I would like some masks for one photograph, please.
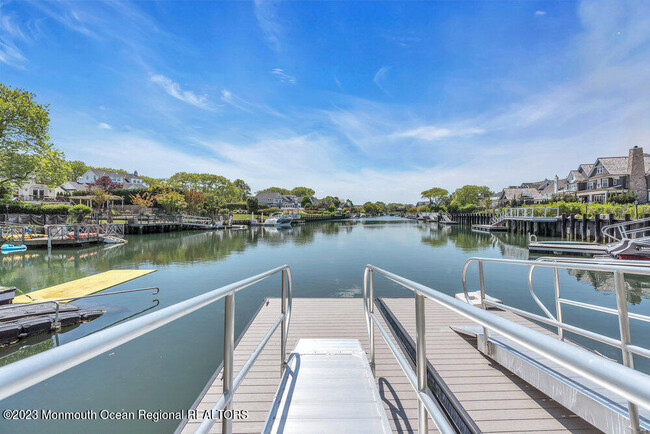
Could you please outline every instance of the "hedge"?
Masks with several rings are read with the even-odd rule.
[[[22,214],[49,215],[69,215],[72,209],[71,205],[59,204],[50,204],[44,205],[12,201],[0,203],[0,212],[7,212],[7,206],[9,213]]]

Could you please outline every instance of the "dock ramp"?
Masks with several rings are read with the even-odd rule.
[[[263,432],[268,433],[299,433],[310,432],[331,433],[335,432],[374,433],[388,433],[392,432],[369,362],[358,339],[300,339],[290,355]]]

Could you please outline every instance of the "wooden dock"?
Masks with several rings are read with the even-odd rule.
[[[607,254],[607,245],[603,244],[589,243],[565,243],[559,242],[555,243],[551,242],[530,242],[528,248],[530,252],[549,253],[553,253],[585,255],[592,255]]]
[[[506,226],[500,225],[499,226],[487,224],[474,224],[476,225],[472,225],[472,230],[478,232],[505,232],[508,230]]]
[[[18,296],[14,298],[13,303],[28,303],[67,298],[80,297],[98,292],[156,271],[152,269],[147,270],[112,270],[67,282],[47,288],[35,291]]]
[[[598,432],[594,427],[512,374],[496,365],[477,350],[475,341],[457,334],[448,326],[472,323],[463,317],[427,300],[426,305],[427,352],[429,360],[482,432]],[[287,350],[291,352],[299,338],[346,338],[359,339],[364,349],[368,352],[368,342],[362,298],[294,298]],[[262,430],[280,380],[279,329],[271,339],[235,394],[232,408],[248,411],[248,419],[233,421],[233,432],[254,433]],[[417,432],[417,398],[410,384],[381,336],[376,333],[376,372],[379,391],[392,428],[394,432]],[[236,374],[279,315],[280,301],[276,298],[270,298],[264,304],[237,343],[234,357]],[[411,336],[415,338],[414,298],[383,298],[385,303]],[[223,393],[220,367],[192,406],[200,412],[211,408]],[[179,425],[178,432],[193,432],[201,420],[191,420]],[[220,432],[222,426],[218,421],[211,432]],[[390,330],[379,313],[379,320],[385,328]],[[430,421],[430,431],[435,432],[435,425]],[[514,315],[502,311],[502,315]]]

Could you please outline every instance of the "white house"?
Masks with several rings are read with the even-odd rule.
[[[59,187],[51,187],[45,184],[38,183],[33,180],[30,180],[18,188],[16,194],[19,199],[26,201],[32,201],[55,200],[58,193],[63,193],[63,190]]]
[[[148,184],[143,179],[139,177],[137,172],[124,174],[125,173],[95,169],[88,169],[84,174],[77,179],[77,183],[82,184],[92,184],[98,179],[104,177],[109,177],[112,182],[122,184],[122,188],[128,189],[131,188],[149,188]]]

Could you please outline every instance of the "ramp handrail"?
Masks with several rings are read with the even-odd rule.
[[[530,261],[484,258],[469,258],[463,269],[463,286],[468,302],[470,298],[465,288],[465,276],[469,263],[478,262],[483,309],[477,307],[431,288],[371,265],[366,265],[366,277],[369,272],[381,274],[390,280],[414,292],[416,297],[417,358],[418,362],[418,375],[421,367],[426,370],[426,359],[424,343],[424,296],[482,326],[486,330],[492,330],[532,351],[557,363],[567,369],[590,380],[627,400],[633,406],[638,405],[650,411],[650,376],[573,345],[566,343],[527,327],[486,311],[485,289],[483,271],[483,262],[499,262],[525,265],[545,266],[551,268],[560,268],[565,264]],[[385,339],[389,339],[372,310],[372,305],[366,296],[372,296],[372,291],[366,292],[369,277],[364,280],[364,300],[370,344],[371,355],[374,359],[374,343],[371,320],[377,325]],[[608,266],[598,265],[583,265],[588,269],[594,271],[602,271]],[[633,267],[619,267],[626,272],[639,271]],[[417,396],[426,404],[421,387]],[[632,424],[635,418],[638,425],[638,413],[632,414]],[[501,304],[489,302],[490,305],[507,308]],[[399,361],[396,349],[391,348]],[[650,275],[650,269],[642,274]],[[420,422],[420,428],[427,427]],[[487,332],[483,336],[487,340]]]
[[[641,219],[633,220],[614,223],[603,226],[601,230],[603,237],[617,241],[621,241],[624,239],[634,239],[647,237],[647,235],[641,237],[637,237],[636,234],[646,234],[650,231],[650,226],[645,225],[650,222],[650,218],[643,218]],[[638,224],[643,224],[642,228],[637,228],[633,229],[632,226]],[[628,236],[633,234],[636,236]]]
[[[602,260],[542,257],[538,261],[473,257],[467,260],[464,265],[462,275],[462,285],[465,296],[469,300],[466,284],[466,272],[472,262],[478,262],[481,306],[485,309],[490,306],[500,308],[557,328],[559,341],[564,341],[564,332],[568,331],[621,349],[624,366],[634,372],[633,353],[650,359],[650,350],[631,344],[629,318],[650,322],[650,316],[628,312],[627,306],[626,289],[624,277],[627,274],[650,276],[650,267],[637,261],[623,261],[627,264],[614,263],[610,258]],[[538,315],[498,302],[486,300],[485,284],[483,270],[484,263],[492,263],[529,266],[528,283],[531,296],[547,317]],[[560,297],[559,269],[613,273],[617,304],[617,310]],[[616,339],[563,322],[562,311],[562,304],[565,304],[618,316],[620,339]],[[532,281],[535,267],[553,268],[556,315],[552,314],[536,295]],[[633,428],[638,431],[640,426],[638,411],[635,404],[643,405],[591,377],[586,377],[627,399],[630,422]],[[487,349],[487,332],[482,335]],[[650,376],[644,386],[650,390]],[[568,366],[564,366],[580,374],[582,373]]]
[[[213,415],[221,414],[218,410],[230,410],[233,396],[241,382],[277,328],[281,325],[281,371],[285,367],[286,342],[291,314],[292,298],[292,280],[290,267],[286,264],[208,292],[149,314],[142,316],[21,360],[0,368],[0,401],[97,356],[109,350],[139,337],[187,315],[220,299],[225,298],[224,333],[223,394],[213,408]],[[235,293],[277,273],[282,273],[281,290],[281,314],[233,380],[235,305]],[[210,418],[205,418],[196,432],[208,432],[216,420]],[[232,433],[232,419],[222,418],[222,433]]]

